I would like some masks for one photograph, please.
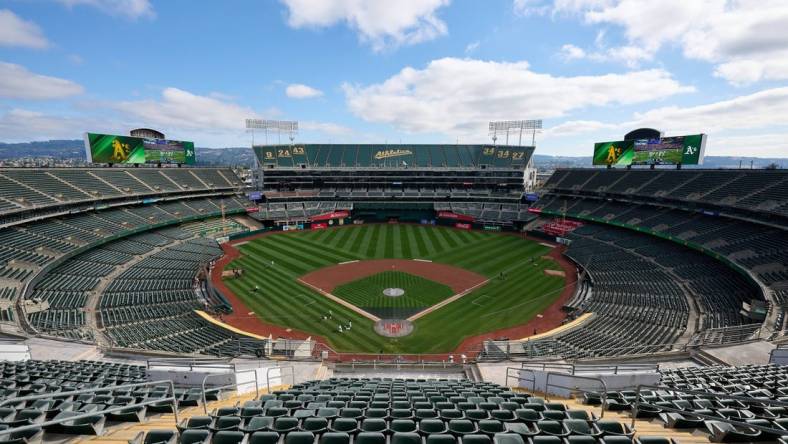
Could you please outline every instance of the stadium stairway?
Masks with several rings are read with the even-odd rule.
[[[137,256],[132,260],[118,266],[109,274],[101,278],[99,282],[96,286],[90,293],[85,305],[86,313],[86,322],[94,332],[94,337],[99,345],[106,346],[110,346],[110,341],[105,337],[103,332],[104,328],[99,328],[97,314],[100,309],[100,305],[101,297],[107,287],[110,286],[115,279],[132,266],[157,253],[174,246],[183,244],[195,237],[191,237],[186,239],[177,239],[165,245],[157,246],[146,252]]]
[[[151,430],[175,430],[176,426],[175,416],[171,412],[151,418],[142,423],[127,423],[107,428],[104,435],[91,437],[81,436],[71,442],[88,442],[94,444],[125,444],[132,440],[141,433],[146,433]],[[246,401],[256,399],[255,392],[231,396],[221,400],[208,403],[207,407],[209,414],[212,410],[224,407],[231,407],[242,404]],[[179,419],[182,421],[191,417],[205,414],[202,406],[179,408]],[[286,389],[286,386],[271,387],[276,390]],[[268,392],[264,388],[259,391],[261,395]]]

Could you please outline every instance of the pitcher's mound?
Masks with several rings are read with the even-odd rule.
[[[399,297],[404,295],[405,293],[404,289],[400,288],[387,288],[383,290],[383,294],[386,296],[391,297]]]
[[[414,327],[410,321],[402,319],[382,319],[374,324],[374,328],[375,332],[384,337],[401,337],[409,335],[413,331]]]

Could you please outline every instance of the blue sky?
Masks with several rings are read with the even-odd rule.
[[[788,156],[788,19],[787,1],[717,0],[398,0],[164,1],[142,0],[0,0],[0,141],[80,138],[83,131],[124,133],[137,125],[161,129],[168,137],[192,140],[199,146],[247,146],[252,139],[242,126],[246,117],[299,120],[302,129],[296,140],[304,142],[489,142],[486,126],[489,120],[544,118],[545,130],[537,136],[537,151],[544,154],[588,155],[594,141],[618,139],[631,128],[653,126],[670,135],[708,132],[707,155]]]

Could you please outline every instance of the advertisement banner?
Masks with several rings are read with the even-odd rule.
[[[472,225],[468,223],[465,223],[459,222],[455,224],[455,228],[467,230],[470,230],[472,227]]]
[[[259,207],[248,207],[247,209],[246,207],[246,212],[249,213],[255,213],[259,211]]]
[[[530,202],[534,202],[538,201],[539,197],[537,193],[526,193],[525,198],[526,201]]]
[[[471,216],[456,213],[447,211],[438,211],[438,218],[458,220],[458,221],[473,222],[474,218]]]
[[[151,139],[127,136],[90,133],[85,133],[84,139],[87,161],[91,163],[150,164],[195,164],[195,151],[193,142],[161,139]]]
[[[351,214],[347,211],[342,210],[323,214],[314,216],[310,218],[312,221],[316,221],[336,219],[341,219],[346,218]]]
[[[316,223],[312,223],[311,225],[311,229],[313,230],[326,229],[328,228],[328,224],[324,222],[318,222]]]
[[[262,192],[258,191],[253,191],[248,194],[249,201],[250,200],[257,201],[262,199]]]

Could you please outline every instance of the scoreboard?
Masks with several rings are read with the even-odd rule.
[[[594,147],[593,165],[619,165],[623,166],[634,165],[697,165],[702,164],[705,152],[706,134],[666,137],[651,139],[643,139],[596,143]]]

